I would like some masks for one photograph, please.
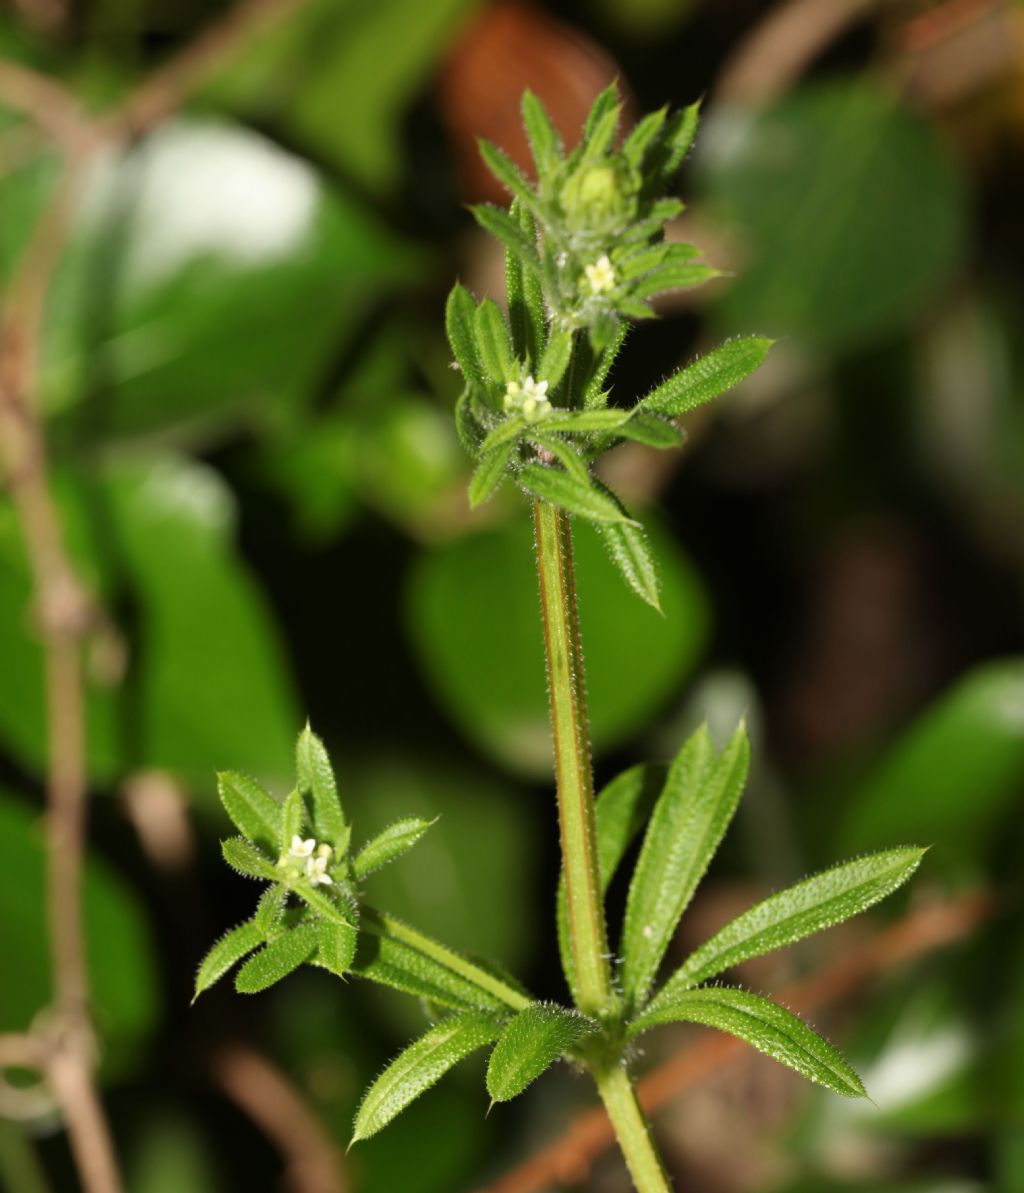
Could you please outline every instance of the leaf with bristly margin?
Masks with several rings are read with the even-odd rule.
[[[239,993],[258,993],[279,981],[312,957],[317,945],[317,924],[306,922],[284,932],[247,960],[236,975],[235,988]]]
[[[571,359],[574,343],[574,333],[570,330],[562,329],[551,332],[537,367],[538,378],[547,381],[552,392],[556,389],[563,377]]]
[[[512,438],[504,443],[483,452],[470,480],[468,494],[470,507],[475,508],[488,500],[504,478],[516,447],[516,443]]]
[[[593,482],[587,463],[579,454],[570,442],[556,435],[535,434],[532,438],[538,445],[546,450],[565,468],[566,472],[584,486],[588,486]]]
[[[301,838],[306,816],[306,810],[304,800],[298,789],[293,789],[286,798],[282,806],[282,823],[280,845],[281,853],[285,852],[290,848],[293,838],[297,836]]]
[[[605,407],[609,395],[603,390],[606,380],[624,342],[630,326],[625,320],[617,322],[615,332],[611,340],[602,351],[584,392],[583,405],[586,410]]]
[[[561,433],[588,433],[610,431],[614,430],[629,422],[632,416],[632,411],[616,409],[592,409],[579,411],[555,410],[544,420],[545,429],[556,430]]]
[[[667,120],[661,135],[653,145],[644,163],[645,190],[652,195],[663,191],[682,162],[694,140],[699,122],[700,100],[670,115]]]
[[[511,251],[506,245],[506,291],[510,325],[512,330],[514,351],[519,359],[533,363],[538,360],[545,335],[546,319],[543,291],[537,267],[524,268],[520,253]],[[517,222],[536,254],[537,232],[533,217],[525,206],[515,200],[510,210],[510,217]]]
[[[688,739],[671,764],[666,783],[650,820],[629,890],[621,944],[623,989],[627,1002],[637,1008],[644,1003],[673,934],[730,823],[743,789],[749,764],[749,740],[742,724],[717,758],[707,727],[703,726]]]
[[[478,137],[478,147],[482,158],[493,175],[512,196],[529,207],[536,206],[536,197],[527,180],[519,168],[505,152],[485,138]]]
[[[436,1025],[396,1057],[367,1090],[356,1116],[352,1140],[353,1144],[377,1133],[461,1060],[496,1039],[501,1030],[501,1019],[483,1014],[455,1015]]]
[[[752,373],[764,360],[774,341],[765,337],[751,336],[727,341],[669,378],[639,402],[636,409],[671,417],[680,415],[710,401],[733,387]]]
[[[841,922],[871,907],[906,882],[918,867],[926,850],[915,847],[903,847],[868,855],[816,874],[762,901],[726,925],[692,954],[668,981],[654,1002],[700,983],[748,959],[769,953]]]
[[[560,164],[563,154],[562,140],[552,124],[542,103],[531,91],[527,90],[522,96],[521,109],[524,126],[534,161],[538,178],[542,178]]]
[[[633,128],[623,144],[621,151],[623,156],[632,168],[639,169],[643,161],[644,156],[650,146],[661,134],[668,115],[667,106],[662,108],[643,117]]]
[[[196,974],[193,1001],[203,992],[214,984],[245,956],[264,942],[264,934],[254,920],[249,920],[228,932],[213,945],[202,960]]]
[[[301,883],[292,886],[293,893],[321,918],[342,925],[357,925],[359,920],[359,906],[348,887],[338,883],[328,886],[315,886]]]
[[[737,1037],[816,1083],[847,1097],[867,1097],[861,1080],[839,1051],[796,1016],[770,999],[732,987],[708,987],[683,991],[663,1001],[659,998],[628,1026],[631,1037],[658,1025],[673,1022],[691,1022],[713,1027]]]
[[[283,915],[287,897],[287,888],[278,883],[264,890],[259,900],[253,920],[260,932],[263,939],[269,940],[277,934],[283,922]]]
[[[563,470],[537,464],[528,464],[518,472],[517,477],[520,484],[532,495],[540,498],[570,513],[597,523],[627,523],[631,521],[616,500],[598,488],[585,485]]]
[[[695,287],[722,275],[722,271],[707,265],[696,263],[668,263],[653,270],[634,284],[630,292],[635,298],[646,299],[667,291]]]
[[[362,878],[401,856],[413,847],[435,822],[415,817],[409,817],[394,822],[367,843],[353,859],[353,871],[357,879]]]
[[[601,525],[599,530],[610,558],[630,589],[655,610],[661,611],[657,568],[644,531],[633,524]]]
[[[296,762],[299,792],[312,795],[313,823],[318,839],[329,843],[338,857],[346,852],[351,830],[346,821],[339,798],[333,769],[324,744],[307,724],[299,736],[296,751]]]
[[[504,1102],[516,1097],[563,1055],[598,1029],[596,1023],[575,1011],[553,1003],[534,1003],[517,1014],[504,1028],[490,1057],[486,1079],[487,1089],[493,1102]]]
[[[217,775],[219,796],[228,815],[244,836],[253,842],[275,852],[279,849],[281,830],[281,808],[271,795],[254,780],[238,772],[222,772]]]
[[[646,823],[664,786],[667,768],[660,765],[641,764],[624,771],[603,788],[597,797],[595,805],[597,855],[602,894],[606,892],[627,850]],[[570,989],[576,998],[575,976],[569,932],[564,876],[560,876],[556,902],[558,939],[563,969]]]
[[[514,217],[506,211],[490,204],[481,204],[471,207],[474,217],[483,229],[499,240],[507,249],[515,255],[526,268],[526,272],[534,272],[540,268],[535,242],[524,229],[518,219]]]
[[[475,339],[478,356],[488,377],[493,383],[504,384],[514,379],[511,347],[508,329],[502,311],[492,299],[484,299],[477,309],[475,323]]]
[[[507,1006],[494,994],[405,942],[392,936],[367,909],[361,919],[361,929],[355,958],[350,970],[358,976],[454,1010],[475,1010],[508,1011]]]
[[[244,837],[232,837],[221,842],[222,854],[227,864],[244,876],[268,880],[277,880],[280,876],[280,872],[272,861]]]
[[[446,307],[446,329],[448,340],[457,364],[467,384],[484,385],[485,381],[483,370],[477,354],[475,330],[476,305],[468,290],[460,284],[456,284],[450,293]]]
[[[580,143],[584,159],[593,159],[601,156],[611,148],[618,126],[619,117],[621,112],[617,84],[613,82],[596,97],[584,124]]]
[[[525,419],[517,415],[510,416],[488,433],[480,448],[481,455],[485,455],[497,448],[518,438],[528,425]]]
[[[338,976],[345,976],[350,970],[356,953],[358,938],[358,929],[351,925],[319,920],[317,924],[317,954],[316,959],[320,965]]]
[[[474,396],[467,384],[456,401],[454,412],[454,423],[457,437],[464,450],[471,456],[475,456],[484,436],[484,430],[474,410]]]
[[[662,450],[680,446],[685,438],[684,433],[670,421],[657,415],[641,412],[637,412],[617,430],[616,437],[627,439]]]

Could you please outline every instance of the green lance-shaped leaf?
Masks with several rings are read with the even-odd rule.
[[[587,463],[572,444],[555,434],[534,434],[533,439],[538,445],[546,450],[565,468],[566,472],[584,486],[591,486],[592,477]]]
[[[614,140],[621,111],[617,85],[613,81],[596,97],[584,124],[580,145],[584,151],[583,158],[588,160],[603,156],[611,147]]]
[[[362,878],[408,852],[422,837],[435,822],[415,817],[409,817],[394,822],[367,843],[359,852],[353,860],[353,871],[357,879]]]
[[[304,800],[298,789],[293,789],[286,798],[282,806],[282,821],[280,847],[281,853],[285,852],[290,848],[293,838],[297,836],[301,838],[306,816],[306,810]]]
[[[356,899],[348,888],[339,883],[328,886],[314,886],[305,881],[301,881],[294,884],[291,888],[299,899],[320,917],[336,924],[350,926],[359,925],[359,908]]]
[[[358,929],[351,925],[338,923],[322,919],[317,922],[317,962],[325,968],[338,976],[345,976],[351,968],[357,949]]]
[[[467,384],[481,386],[485,384],[484,372],[477,353],[475,327],[476,305],[468,290],[460,284],[455,284],[449,296],[446,307],[446,332],[456,362]]]
[[[298,737],[296,752],[296,765],[299,791],[312,797],[313,824],[318,838],[330,844],[337,855],[342,856],[346,851],[350,833],[339,798],[333,769],[324,744],[307,724]]]
[[[563,329],[551,332],[537,368],[539,378],[548,382],[552,393],[556,390],[566,371],[572,355],[574,340],[574,335],[571,330]]]
[[[485,439],[480,448],[481,455],[486,455],[495,449],[515,440],[525,431],[529,424],[521,416],[515,415],[507,418],[490,432]]]
[[[763,337],[742,337],[725,342],[669,378],[639,402],[637,409],[671,417],[675,417],[710,401],[735,386],[755,370],[763,362],[774,341]]]
[[[514,379],[513,359],[508,329],[502,311],[492,299],[485,299],[476,310],[475,329],[477,351],[487,377],[493,383],[504,384]]]
[[[657,566],[643,530],[631,524],[617,524],[599,526],[599,531],[610,558],[630,589],[638,596],[657,611],[661,612]]]
[[[271,986],[299,967],[302,963],[311,959],[317,947],[317,924],[306,922],[284,932],[247,960],[236,975],[235,988],[240,993],[257,993]]]
[[[631,411],[615,409],[591,409],[582,411],[554,410],[544,422],[545,427],[550,430],[556,430],[561,433],[590,433],[615,430],[629,422],[633,416]]]
[[[525,240],[517,237],[514,244],[506,243],[505,261],[507,306],[514,353],[519,360],[533,362],[538,359],[545,332],[545,316],[542,290],[538,275],[540,266],[536,251],[537,237],[535,222],[528,209],[517,200],[513,202],[508,214],[510,219],[517,224]],[[523,265],[524,245],[529,247],[533,260],[528,268]]]
[[[706,725],[688,739],[671,765],[665,785],[648,826],[629,890],[621,945],[623,989],[628,1002],[639,1007],[645,1000],[676,926],[719,845],[732,818],[741,795],[749,763],[749,744],[744,726],[740,727],[717,759]]]
[[[281,833],[281,808],[274,798],[253,779],[239,772],[223,772],[218,775],[218,790],[222,804],[233,822],[249,840],[276,853],[279,849]]]
[[[670,263],[662,265],[653,270],[634,284],[631,288],[631,294],[636,298],[645,299],[670,290],[692,288],[722,275],[722,271],[707,265],[696,263]]]
[[[268,940],[277,935],[283,924],[283,914],[287,899],[287,888],[278,883],[264,890],[259,900],[253,920],[260,932],[263,939]]]
[[[577,1012],[553,1003],[535,1003],[515,1016],[503,1030],[489,1060],[486,1083],[493,1102],[507,1101],[521,1093],[559,1058],[597,1030],[596,1023]]]
[[[475,508],[489,499],[505,477],[517,445],[514,439],[509,440],[483,452],[470,480],[468,491],[470,507]]]
[[[402,1052],[390,1063],[367,1091],[356,1115],[352,1143],[368,1138],[382,1129],[413,1101],[433,1085],[447,1072],[467,1056],[496,1039],[501,1029],[501,1020],[485,1014],[466,1014],[453,1016],[439,1023]]]
[[[509,252],[518,258],[527,272],[535,274],[540,268],[535,239],[531,238],[520,222],[515,216],[504,210],[489,204],[480,204],[472,208],[473,215],[482,228],[501,242]]]
[[[659,137],[665,124],[668,113],[667,106],[645,116],[636,124],[623,144],[621,151],[625,159],[632,168],[639,169],[649,147]]]
[[[264,934],[259,925],[253,920],[249,920],[228,932],[213,945],[203,959],[196,974],[193,1001],[203,992],[214,984],[245,956],[264,942]]]
[[[672,423],[659,416],[637,411],[616,433],[617,437],[634,441],[659,449],[669,449],[679,446],[685,439],[684,433]]]
[[[475,410],[475,395],[467,384],[456,401],[454,412],[454,421],[457,437],[464,450],[471,456],[475,456],[484,437],[484,430]]]
[[[617,322],[615,332],[611,340],[601,352],[583,395],[583,406],[588,410],[605,406],[609,395],[603,390],[606,380],[624,342],[629,329],[629,324],[623,320]]]
[[[747,959],[769,953],[850,918],[886,897],[909,879],[919,865],[925,850],[913,847],[905,847],[868,855],[812,876],[768,898],[733,920],[691,955],[667,982],[656,1002],[717,975]]]
[[[522,116],[527,136],[539,180],[556,169],[561,162],[563,154],[562,141],[552,124],[542,103],[533,93],[528,90],[523,93],[521,104]]]
[[[762,1052],[813,1081],[845,1096],[865,1097],[866,1093],[859,1077],[838,1050],[789,1011],[767,998],[731,987],[708,987],[680,992],[671,999],[652,1005],[629,1025],[629,1035],[634,1036],[652,1027],[671,1022],[691,1022],[713,1027],[740,1038]]]
[[[669,116],[661,133],[651,146],[644,162],[645,190],[648,194],[655,194],[663,190],[681,164],[695,137],[699,120],[700,100]]]
[[[615,499],[599,488],[584,485],[575,477],[562,470],[538,464],[527,464],[516,475],[520,483],[529,493],[571,513],[596,523],[628,523],[632,521]]]
[[[478,146],[480,154],[488,168],[494,176],[511,195],[530,208],[535,206],[536,198],[531,187],[519,168],[505,152],[485,138],[478,138]]]
[[[626,851],[646,824],[664,786],[667,768],[660,765],[637,765],[621,773],[601,790],[595,803],[597,853],[602,894],[606,892]],[[569,930],[564,877],[560,877],[557,898],[557,930],[563,971],[575,998],[575,976]]]
[[[263,854],[250,842],[242,837],[232,837],[221,842],[222,854],[226,862],[239,873],[245,876],[273,881],[280,876],[275,864]]]

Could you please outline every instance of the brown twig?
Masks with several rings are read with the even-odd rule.
[[[872,977],[962,939],[993,911],[994,899],[985,892],[972,892],[953,902],[931,904],[911,914],[818,973],[785,988],[779,998],[795,1011],[809,1012],[836,1001],[864,985]],[[615,1141],[611,1127],[603,1110],[593,1109],[576,1116],[561,1136],[478,1193],[536,1193],[553,1185],[582,1183],[596,1158]],[[706,1035],[679,1051],[637,1083],[640,1102],[649,1115],[663,1108],[683,1091],[730,1060],[752,1053],[742,1042],[726,1035]]]
[[[222,1089],[260,1128],[278,1147],[286,1160],[286,1180],[295,1193],[344,1193],[347,1187],[341,1154],[301,1096],[280,1070],[264,1057],[250,1048],[235,1046],[220,1051],[212,1066],[214,1080]]]
[[[65,160],[62,175],[23,252],[0,311],[0,456],[22,529],[32,581],[44,661],[48,735],[47,796],[47,903],[55,1001],[42,1026],[29,1037],[5,1037],[0,1067],[29,1061],[43,1074],[63,1114],[81,1181],[88,1193],[120,1193],[121,1183],[112,1138],[93,1075],[96,1050],[90,1015],[82,914],[81,875],[85,846],[87,799],[85,697],[82,656],[83,638],[96,623],[97,613],[67,554],[51,483],[37,382],[39,347],[47,300],[69,236],[86,174],[98,147],[146,132],[177,109],[214,68],[230,57],[251,34],[304,0],[245,0],[145,82],[111,115],[91,120],[60,83],[14,62],[0,61],[0,103],[21,112],[58,146]]]

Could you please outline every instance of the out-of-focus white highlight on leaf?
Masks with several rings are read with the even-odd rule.
[[[103,164],[91,198],[90,213],[115,210],[107,204],[124,203],[124,216],[139,233],[131,239],[131,251],[124,265],[127,284],[141,289],[159,283],[193,258],[211,254],[244,266],[286,258],[300,248],[315,215],[320,192],[314,169],[256,133],[207,121],[179,121],[153,134],[139,152],[138,171],[118,169],[112,158]]]
[[[947,1025],[923,1035],[907,1032],[898,1033],[864,1076],[864,1083],[876,1105],[884,1112],[896,1110],[931,1092],[965,1065],[973,1051],[972,1041],[965,1029],[956,1025]]]

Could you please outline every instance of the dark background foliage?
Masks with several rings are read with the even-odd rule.
[[[892,907],[739,975],[753,987],[776,991],[917,908],[980,888],[997,895],[996,911],[965,939],[849,991],[818,1018],[855,1059],[878,1106],[852,1109],[753,1058],[681,1093],[655,1120],[680,1188],[696,1191],[878,1190],[921,1193],[1024,1189],[1024,1027],[1017,899],[1024,782],[1024,358],[1022,348],[1024,9],[994,0],[891,4],[683,0],[484,5],[462,0],[308,0],[227,55],[183,111],[97,167],[47,309],[41,387],[67,536],[117,630],[91,642],[89,943],[106,1094],[132,1191],[322,1188],[280,1158],[274,1081],[289,1081],[330,1138],[343,1145],[360,1091],[423,1016],[391,994],[308,971],[252,1000],[219,988],[189,1009],[192,971],[211,940],[248,913],[252,892],[219,863],[215,768],[248,769],[283,793],[295,734],[307,713],[335,756],[358,840],[400,814],[442,818],[406,863],[373,879],[375,899],[461,947],[498,957],[542,995],[561,997],[551,910],[558,866],[535,586],[524,503],[511,491],[470,517],[440,313],[452,277],[499,295],[501,256],[473,226],[464,204],[496,195],[474,156],[477,133],[519,150],[518,94],[531,86],[571,137],[596,90],[617,74],[634,113],[706,96],[703,129],[682,177],[682,233],[733,274],[664,307],[662,321],[634,332],[613,382],[629,397],[735,331],[780,336],[768,364],[739,391],[687,422],[688,445],[665,457],[631,444],[607,460],[617,486],[650,525],[664,574],[664,620],[627,594],[585,529],[579,535],[580,590],[599,780],[640,758],[665,757],[703,717],[721,737],[745,714],[755,734],[755,774],[739,819],[682,934],[697,940],[750,898],[854,851],[908,840],[934,844],[917,881]],[[0,498],[0,1028],[24,1030],[49,997],[39,826],[45,743],[41,672],[23,546],[10,503]],[[557,1132],[589,1094],[564,1071],[488,1118],[478,1073],[466,1068],[345,1159],[326,1188],[431,1193],[481,1187]],[[109,105],[221,14],[205,1],[92,0],[49,23],[49,6],[24,0],[0,18],[0,54],[57,77],[93,110]],[[53,150],[0,103],[0,270],[8,277],[56,174]],[[75,1188],[64,1138],[47,1114],[19,1127],[0,1122],[0,1182],[18,1193]],[[648,1069],[691,1038],[667,1031],[637,1064]],[[623,1189],[619,1162],[605,1159],[585,1187]]]

